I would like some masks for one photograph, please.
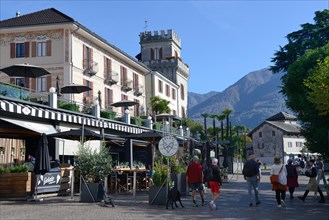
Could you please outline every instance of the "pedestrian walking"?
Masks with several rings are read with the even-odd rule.
[[[210,182],[209,182],[211,193],[211,200],[209,204],[209,207],[212,209],[217,209],[216,203],[215,203],[220,194],[220,187],[222,186],[222,182],[220,174],[220,169],[218,165],[218,159],[214,158],[212,160],[212,164],[209,171],[210,175]]]
[[[199,159],[198,156],[194,156],[193,159],[193,160],[189,165],[187,169],[188,184],[190,189],[192,190],[192,196],[193,206],[196,207],[198,206],[195,199],[196,193],[196,191],[198,191],[200,195],[202,202],[202,207],[205,203],[204,198],[203,179],[202,165],[199,163]]]
[[[261,201],[259,199],[259,192],[258,187],[260,180],[260,176],[258,163],[255,161],[255,157],[254,155],[250,155],[249,160],[244,164],[243,171],[243,175],[248,184],[248,190],[249,202],[250,200],[249,206],[253,206],[253,202],[252,189],[254,190],[256,206],[257,205],[261,204]]]
[[[306,198],[310,190],[311,191],[317,191],[320,195],[321,199],[320,199],[319,203],[325,203],[325,199],[323,194],[316,180],[317,175],[315,166],[314,165],[315,161],[316,160],[312,159],[309,161],[310,169],[306,171],[305,170],[305,175],[309,177],[310,178],[306,188],[306,190],[303,196],[301,197],[297,197],[303,201],[305,201]]]
[[[297,170],[296,165],[293,164],[291,159],[288,159],[286,167],[287,173],[287,184],[289,191],[290,195],[290,199],[294,199],[294,194],[293,196],[296,187],[299,187],[298,178],[298,174]]]
[[[287,188],[287,173],[286,168],[281,162],[280,157],[275,157],[274,159],[274,163],[271,167],[271,170],[270,175],[278,175],[279,182],[277,183],[272,183],[272,190],[275,191],[277,203],[279,208],[283,207],[281,206],[285,207],[285,200]]]

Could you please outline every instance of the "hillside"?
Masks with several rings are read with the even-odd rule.
[[[212,92],[205,94],[189,93],[189,117],[196,121],[203,122],[202,113],[217,114],[221,113],[225,109],[232,109],[233,111],[231,117],[232,125],[244,125],[249,128],[252,129],[267,118],[281,111],[285,111],[289,112],[285,105],[283,95],[279,92],[281,83],[280,79],[283,74],[284,73],[274,74],[266,68],[261,70],[255,71],[248,74],[222,92]],[[211,119],[209,119],[207,123],[211,123]]]

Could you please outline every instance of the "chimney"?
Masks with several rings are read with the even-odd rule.
[[[18,10],[16,13],[16,17],[20,17],[20,12]]]

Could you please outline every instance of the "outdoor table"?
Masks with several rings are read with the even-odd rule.
[[[115,172],[116,177],[117,179],[117,174],[118,172],[122,173],[120,172],[126,173],[127,179],[127,185],[128,183],[128,177],[129,179],[128,175],[129,173],[133,173],[133,188],[132,193],[133,191],[133,196],[135,199],[136,193],[136,185],[137,173],[145,173],[145,175],[147,174],[148,170],[144,169],[138,169],[134,168],[136,169],[122,168],[116,168],[111,170]],[[115,190],[117,190],[117,187],[115,187]],[[128,190],[128,185],[127,187],[127,192]],[[116,182],[115,180],[115,184],[117,184]],[[145,179],[146,181],[146,178]]]

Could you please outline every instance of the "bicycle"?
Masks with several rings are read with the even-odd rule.
[[[115,207],[114,201],[106,192],[105,187],[103,181],[101,177],[103,176],[102,173],[101,169],[99,172],[100,176],[99,174],[99,182],[98,180],[99,187],[99,192],[101,193],[104,203],[113,206],[111,207]]]

